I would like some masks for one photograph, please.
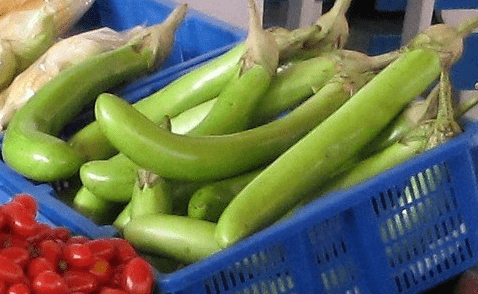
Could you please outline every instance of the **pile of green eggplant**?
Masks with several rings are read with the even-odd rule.
[[[4,162],[34,181],[49,182],[78,179],[79,185],[70,204],[101,224],[113,224],[129,242],[154,260],[174,259],[175,266],[168,265],[168,270],[197,261],[226,248],[295,213],[303,205],[336,190],[349,188],[461,134],[460,117],[478,102],[478,96],[458,106],[454,101],[450,70],[462,55],[464,39],[478,26],[478,19],[471,19],[455,27],[438,23],[421,32],[404,47],[375,57],[345,48],[349,32],[346,16],[351,0],[337,0],[331,9],[310,26],[289,30],[279,27],[264,29],[254,0],[249,0],[249,27],[247,39],[220,56],[192,70],[153,94],[131,105],[107,90],[118,81],[138,74],[151,66],[155,42],[148,36],[94,60],[70,67],[43,87],[36,96],[17,112],[6,129],[2,152]],[[63,127],[88,102],[94,102],[95,120],[64,141],[57,136]],[[124,68],[107,66],[120,60]]]

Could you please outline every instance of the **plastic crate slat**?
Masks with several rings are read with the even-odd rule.
[[[407,4],[407,0],[377,0],[375,3],[375,8],[379,11],[402,11],[406,9]]]
[[[452,9],[478,9],[478,4],[476,0],[452,0],[454,1],[446,0],[435,0],[435,8],[439,10]]]
[[[448,173],[454,176],[457,172],[449,169],[445,164],[439,164],[442,168],[437,177],[443,184],[436,186],[434,190],[417,186],[417,179],[421,179],[421,183],[425,182],[423,175],[427,173],[431,176],[431,170],[437,171],[436,164],[424,168],[423,172],[410,176],[410,181],[407,180],[401,189],[408,199],[397,206],[397,201],[389,201],[401,193],[380,192],[377,196],[372,198],[372,206],[379,223],[379,230],[387,257],[391,272],[385,276],[393,277],[393,281],[389,281],[389,286],[378,290],[390,293],[416,293],[421,290],[425,290],[451,277],[476,262],[474,250],[470,245],[470,240],[473,229],[469,225],[474,226],[472,219],[465,220],[461,212],[468,201],[461,201],[453,194],[456,178],[448,178]],[[370,234],[373,229],[373,224],[362,229],[366,232],[362,238],[363,242],[372,239],[367,245],[377,243]],[[450,158],[450,165],[455,165],[459,162],[466,166],[474,165],[472,161],[468,162],[462,158]],[[416,216],[411,218],[408,223],[403,216],[403,211],[408,213],[415,211]],[[380,246],[370,249],[377,255]],[[366,212],[360,211],[363,217],[369,217]],[[466,153],[459,157],[468,158]],[[409,190],[410,184],[416,188]],[[376,268],[378,264],[374,264],[371,268]],[[385,210],[378,210],[379,206]],[[371,262],[369,257],[366,262]]]
[[[435,0],[435,9],[439,10],[450,9],[478,9],[478,3],[474,0]],[[408,1],[406,0],[377,0],[375,4],[376,9],[380,11],[403,11],[406,9]]]
[[[347,291],[362,293],[368,292],[360,282],[363,277],[363,272],[356,257],[358,252],[354,251],[353,244],[349,237],[349,225],[343,215],[348,213],[343,213],[312,227],[308,230],[309,242],[313,248],[313,253],[311,257],[315,263],[316,278],[320,283],[320,288],[327,293],[347,293]]]

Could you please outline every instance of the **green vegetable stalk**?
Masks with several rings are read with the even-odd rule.
[[[164,188],[160,183],[162,179],[149,171],[141,169],[138,172],[138,177],[135,183],[132,194],[130,204],[131,202],[131,218],[133,219],[144,215],[161,213],[170,214],[173,209],[173,200]]]
[[[249,29],[248,36],[245,42],[245,52],[240,60],[240,66],[230,81],[227,83],[218,96],[216,102],[203,120],[194,128],[189,133],[197,135],[203,135],[226,134],[244,130],[251,124],[251,118],[258,102],[267,90],[271,81],[277,70],[279,59],[279,51],[273,35],[269,32],[262,29],[262,18],[257,9],[255,0],[249,0]]]
[[[130,222],[132,218],[131,213],[131,202],[128,202],[123,209],[116,217],[112,224],[115,227],[121,232],[123,231],[125,226]]]
[[[444,64],[451,64],[459,58],[463,49],[463,36],[453,27],[442,25],[435,25],[419,34],[403,51],[402,55],[357,92],[351,99],[297,143],[281,155],[239,193],[223,212],[217,224],[215,237],[220,247],[227,247],[276,221],[309,193],[323,184],[343,165],[384,129],[409,103],[423,92],[437,79]]]
[[[52,79],[39,90],[34,98],[18,111],[12,120],[5,134],[2,151],[5,162],[18,172],[33,180],[42,181],[51,181],[68,178],[76,173],[85,160],[80,151],[73,148],[64,141],[56,137],[63,126],[82,110],[85,105],[93,100],[101,93],[120,83],[137,77],[157,67],[167,54],[164,50],[171,50],[173,37],[170,26],[161,24],[147,28],[126,45],[114,50],[100,54],[68,68]],[[167,24],[173,23],[177,26],[182,20],[187,10],[187,6],[180,6],[170,15]]]
[[[347,76],[340,76],[332,80],[317,93],[289,114],[275,121],[256,128],[232,134],[219,136],[187,136],[170,133],[159,127],[138,112],[129,104],[110,94],[99,95],[95,105],[95,115],[106,137],[126,156],[138,165],[151,170],[162,177],[176,179],[192,181],[204,181],[222,179],[243,173],[265,164],[278,156],[348,100],[353,90],[362,87],[374,74],[366,73]]]
[[[262,29],[259,15],[254,1],[250,0],[249,4],[250,14],[249,33],[246,43],[245,52],[242,56],[236,73],[221,91],[214,104],[201,122],[188,133],[195,134],[207,134],[235,132],[245,129],[250,123],[250,118],[258,100],[268,88],[270,81],[276,70],[278,63],[278,51],[275,41],[270,33]],[[101,179],[103,183],[112,179],[124,179],[120,184],[124,186],[131,184],[131,176],[127,179],[126,173],[130,174],[138,169],[134,164],[130,163],[119,154],[110,162],[126,164],[123,168],[117,169],[122,174],[118,178],[116,171],[113,176],[98,177],[98,173],[91,173],[91,163],[87,163],[79,172],[83,182],[88,185],[95,195],[103,195],[103,190],[107,193],[104,197],[109,198],[112,190],[104,189],[97,179]],[[123,189],[124,199],[131,198],[128,194],[132,189]],[[101,162],[96,167],[104,171],[104,167],[109,165],[105,162]],[[257,86],[252,89],[248,86],[252,83]],[[113,197],[119,198],[117,194]]]
[[[215,224],[207,221],[194,219],[186,216],[171,215],[165,214],[150,214],[144,216],[132,219],[125,227],[123,233],[124,238],[139,250],[173,258],[179,261],[187,264],[195,262],[220,251],[220,248],[214,240]]]
[[[182,76],[155,93],[138,101],[134,106],[139,111],[153,121],[158,122],[162,120],[164,116],[174,117],[188,109],[215,98],[221,91],[224,86],[237,71],[239,66],[238,62],[245,50],[245,43],[240,43],[224,54]],[[301,54],[304,49],[304,43],[312,38],[318,41],[326,36],[325,31],[334,31],[335,26],[327,25],[327,29],[323,29],[317,24],[290,31],[279,28],[269,30],[274,36],[278,47],[280,60],[287,63],[289,59]],[[99,159],[106,159],[116,154],[117,150],[112,146],[106,137],[102,134],[96,121],[91,123],[74,135],[68,140],[69,144],[82,152],[87,161]],[[337,0],[337,5],[348,2],[351,0]],[[334,19],[330,18],[326,23],[333,23]],[[325,48],[328,41],[324,39]]]
[[[453,99],[451,85],[447,68],[441,74],[439,85],[434,89],[437,89],[439,100],[435,100],[435,105],[430,112],[430,118],[421,120],[419,124],[407,131],[400,140],[378,151],[370,156],[359,162],[352,168],[340,174],[319,189],[317,193],[313,193],[313,199],[322,196],[332,191],[347,189],[368,179],[376,175],[394,167],[422,153],[448,141],[463,132],[458,124],[459,120],[467,111],[478,104],[478,96],[471,98],[463,104],[458,106],[455,110],[452,104]]]
[[[188,205],[188,216],[195,219],[199,219],[216,222],[225,208],[240,191],[259,174],[262,168],[261,168],[233,177],[207,184],[199,189],[192,195]]]
[[[384,149],[396,142],[401,140],[408,132],[414,129],[425,120],[436,118],[437,102],[439,91],[439,85],[436,85],[430,92],[424,100],[417,100],[413,101],[376,137],[364,147],[355,160],[365,159],[375,153]]]
[[[117,32],[109,28],[105,27],[80,33],[63,39],[54,44],[31,65],[22,72],[16,76],[7,89],[0,93],[0,98],[4,105],[0,109],[0,130],[4,130],[17,110],[27,103],[42,86],[62,71],[91,57],[104,52],[110,51],[125,45],[130,40],[132,35],[143,29],[143,27],[137,26],[127,31],[121,32]]]
[[[137,171],[141,168],[123,154],[120,153],[106,160],[95,160],[84,163],[80,168],[79,173],[82,184],[95,195],[104,199],[117,202],[126,202],[130,200],[136,179]],[[182,134],[190,130],[200,122],[207,114],[216,100],[214,99],[203,103],[184,112],[170,120],[171,126],[171,132]],[[113,189],[116,192],[112,193]]]
[[[282,64],[292,60],[303,59],[307,59],[335,49],[342,49],[345,45],[349,36],[349,26],[346,17],[346,13],[350,6],[352,0],[336,0],[330,10],[319,17],[319,18],[313,25],[290,31],[281,27],[274,27],[270,29],[275,35],[280,48],[283,47],[290,48],[287,50],[281,50],[280,59]],[[307,36],[306,38],[299,38],[293,43],[290,42],[290,35]]]
[[[257,126],[270,121],[280,114],[287,110],[292,109],[320,90],[332,77],[342,72],[358,72],[368,70],[378,71],[398,57],[400,51],[392,51],[381,55],[368,58],[361,53],[347,50],[333,50],[308,59],[295,62],[278,73],[272,81],[268,90],[259,102],[256,108],[254,117],[253,126]]]
[[[320,90],[325,82],[340,71],[365,70],[369,67],[377,70],[395,58],[393,53],[367,59],[363,54],[350,51],[338,51],[324,56],[297,63],[274,76],[267,91],[259,101],[254,111],[252,125],[260,124],[273,118],[297,104],[299,99]],[[139,166],[120,153],[107,160],[95,160],[87,162],[80,167],[80,176],[83,184],[96,195],[108,199],[129,199],[136,170]],[[192,133],[194,128],[208,113],[218,98],[215,98],[188,110],[175,117],[171,118],[172,132],[178,134]],[[121,187],[117,193],[111,194],[112,187]],[[359,62],[360,58],[366,59],[370,64],[364,66],[362,62]],[[232,118],[226,115],[224,119],[230,120]]]
[[[224,86],[232,77],[239,66],[238,60],[239,60],[244,51],[244,44],[240,44],[235,47],[224,54],[182,76],[155,93],[136,102],[132,105],[144,115],[157,123],[161,123],[165,116],[174,117],[187,110],[204,102],[215,98],[221,91]],[[118,153],[101,131],[97,122],[93,121],[73,135],[67,142],[76,150],[80,150],[86,161],[103,159],[107,159]]]
[[[113,202],[98,198],[87,189],[85,187],[81,187],[76,194],[73,204],[78,211],[87,216],[97,223],[100,224],[108,224],[114,221],[116,216],[122,209],[122,204]]]

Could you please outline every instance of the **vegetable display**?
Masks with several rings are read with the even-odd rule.
[[[215,180],[236,175],[267,163],[283,152],[342,104],[350,95],[350,88],[345,87],[346,80],[339,79],[321,89],[310,102],[284,118],[256,128],[241,132],[223,136],[181,136],[162,129],[149,121],[120,99],[108,94],[103,94],[98,97],[96,105],[96,117],[105,134],[110,140],[124,154],[139,165],[152,170],[160,176],[184,180],[199,181]],[[359,86],[365,82],[358,80],[350,84]],[[148,138],[139,144],[141,138]],[[143,152],[139,153],[137,148],[141,148]]]
[[[24,177],[40,182],[54,182],[75,179],[78,185],[68,200],[71,206],[99,224],[114,225],[123,239],[99,240],[65,241],[61,257],[54,256],[57,267],[66,263],[81,271],[64,270],[54,273],[43,269],[51,267],[42,260],[29,271],[24,259],[22,275],[6,257],[7,253],[0,249],[0,264],[13,270],[0,271],[10,287],[17,286],[25,276],[39,280],[26,286],[37,287],[48,279],[57,281],[59,293],[80,285],[78,291],[112,293],[122,286],[125,293],[150,293],[153,281],[147,261],[165,264],[165,271],[171,271],[209,257],[296,213],[309,202],[341,190],[348,189],[452,139],[462,132],[460,120],[466,111],[478,104],[478,96],[455,106],[450,71],[463,54],[465,38],[478,26],[478,18],[468,20],[457,26],[436,24],[420,32],[407,44],[397,50],[374,56],[344,48],[350,32],[346,16],[351,0],[336,0],[331,9],[312,24],[292,31],[279,27],[264,29],[254,0],[249,0],[249,24],[247,38],[223,54],[191,70],[154,93],[132,104],[109,89],[148,74],[159,67],[171,51],[175,33],[186,14],[187,5],[179,5],[164,23],[149,27],[138,27],[126,32],[127,37],[104,48],[93,47],[94,55],[63,68],[39,88],[27,102],[18,106],[5,130],[2,152],[4,162]],[[93,120],[68,137],[62,137],[61,130],[87,107],[93,107]],[[98,249],[102,262],[113,260],[114,268],[107,278],[90,270],[94,259],[85,247]],[[104,250],[115,242],[138,249],[121,262]],[[34,234],[31,216],[25,226],[7,228],[21,235]],[[0,211],[0,229],[4,212],[15,215],[12,209],[2,207]],[[54,245],[50,239],[44,246],[50,250]]]
[[[158,123],[163,120],[164,116],[173,117],[190,108],[216,97],[238,68],[238,61],[244,52],[245,44],[240,43],[224,54],[210,61],[206,64],[182,76],[155,93],[138,101],[133,106],[150,119]],[[291,31],[279,28],[273,28],[269,29],[276,40],[279,52],[279,59],[281,64],[286,63],[291,59],[308,52],[305,44],[309,39],[328,47],[330,42],[336,43],[336,40],[330,38],[329,35],[336,35],[333,24],[339,17],[342,22],[347,20],[342,17],[344,12],[340,14],[334,13],[334,17],[329,17],[324,23],[324,27],[315,24],[303,28],[299,28]],[[116,149],[110,144],[108,140],[101,132],[96,121],[85,127],[69,139],[68,143],[77,149],[82,150],[87,160],[106,159],[117,153]],[[352,0],[337,1],[337,6],[348,3]],[[324,16],[329,15],[327,12]]]
[[[436,26],[422,33],[427,36],[421,44],[422,35],[417,36],[417,42],[412,41],[400,57],[389,65],[354,95],[351,99],[297,143],[281,155],[239,193],[225,209],[217,223],[216,239],[223,247],[227,247],[277,220],[300,200],[305,195],[326,182],[331,174],[375,137],[409,103],[423,92],[439,75],[443,62],[453,62],[462,51],[457,40],[461,41],[459,34],[447,27],[442,30],[442,26]],[[440,51],[428,48],[439,45],[433,43],[433,33],[441,38],[445,32],[449,32],[449,46],[441,46]],[[442,60],[441,51],[445,51],[449,60]]]

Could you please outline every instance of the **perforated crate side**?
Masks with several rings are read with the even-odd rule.
[[[211,257],[173,273],[158,276],[158,285],[163,293],[219,294],[276,293],[296,294],[317,293],[377,293],[419,293],[433,288],[478,263],[478,231],[475,214],[478,209],[478,191],[475,167],[478,157],[478,126],[476,122],[467,123],[465,133],[445,144],[419,156],[347,191],[333,193],[316,200],[302,209],[293,216],[266,229]]]
[[[394,175],[394,184],[369,194],[370,200],[362,207],[356,211],[357,225],[356,230],[360,232],[360,242],[363,246],[364,264],[380,283],[371,283],[374,293],[419,293],[429,289],[449,279],[477,263],[476,219],[474,213],[478,205],[476,201],[476,178],[474,172],[474,163],[471,159],[470,154],[463,145],[448,149],[446,158],[442,159],[436,155],[428,161],[409,168],[408,174],[403,173]]]
[[[161,293],[219,294],[244,293],[278,294],[325,293],[371,293],[363,282],[364,273],[357,258],[359,253],[350,237],[350,224],[346,212],[325,219],[319,218],[316,222],[312,217],[298,218],[292,223],[286,222],[277,224],[269,229],[239,243],[223,252],[218,253],[203,261],[172,274],[158,277],[158,283]]]

